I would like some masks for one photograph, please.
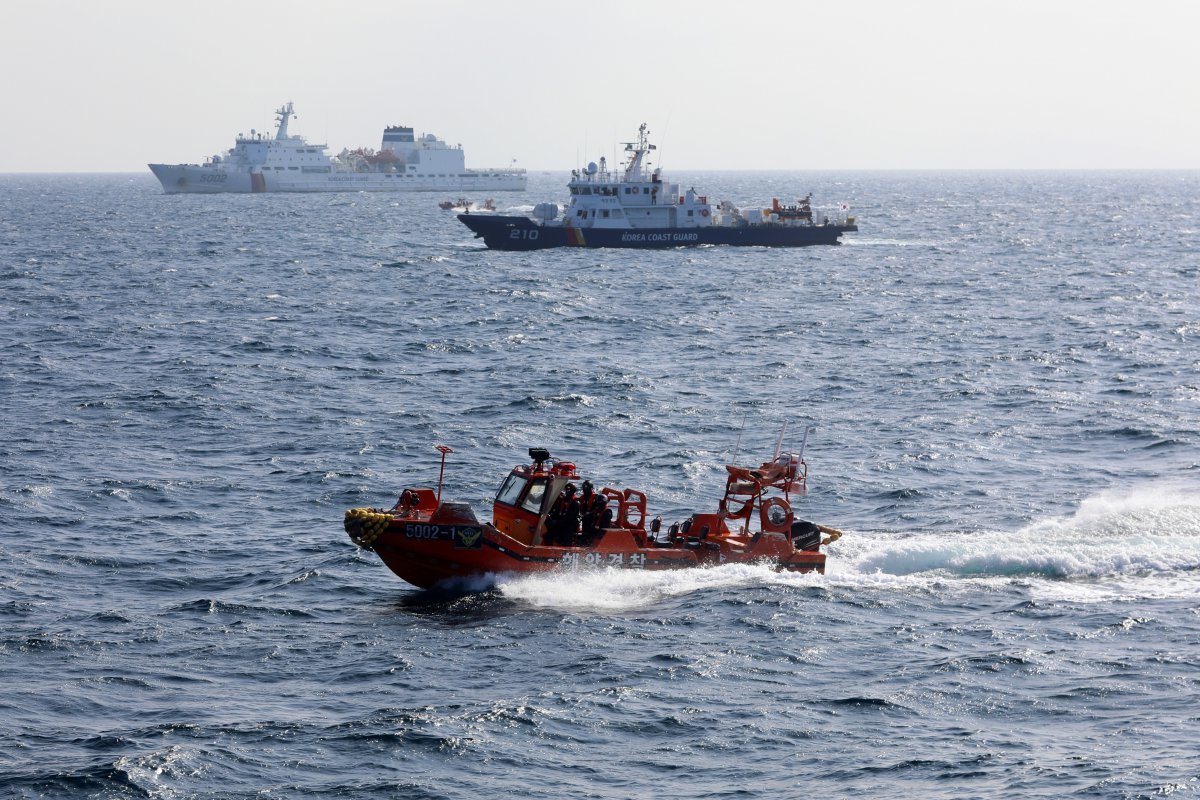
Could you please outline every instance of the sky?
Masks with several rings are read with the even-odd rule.
[[[754,2],[731,0],[610,0],[574,3],[562,0],[400,0],[345,3],[266,0],[0,0],[0,172],[138,172],[149,162],[199,162],[230,147],[237,132],[274,131],[274,109],[293,100],[297,115],[290,131],[332,148],[379,147],[383,126],[403,124],[463,145],[469,167],[521,166],[538,170],[565,170],[614,153],[647,122],[663,169],[1025,169],[1200,168],[1200,3],[1196,0],[862,0]]]

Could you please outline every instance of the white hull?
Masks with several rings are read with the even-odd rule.
[[[442,192],[447,193],[523,191],[527,188],[525,172],[515,173],[478,171],[451,176],[410,174],[337,172],[322,174],[282,174],[267,170],[257,173],[211,166],[150,164],[150,168],[161,183],[165,193],[348,192]]]

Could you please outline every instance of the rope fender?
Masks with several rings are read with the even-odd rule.
[[[391,515],[375,511],[369,508],[353,508],[345,511],[344,524],[344,529],[354,542],[365,549],[370,549],[375,540],[386,530],[393,520]]]

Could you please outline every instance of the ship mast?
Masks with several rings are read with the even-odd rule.
[[[625,171],[624,180],[629,181],[640,179],[644,179],[643,172],[643,160],[646,153],[650,150],[656,149],[655,145],[648,144],[648,128],[646,123],[642,123],[639,128],[638,142],[625,142],[625,150],[631,154]]]
[[[294,115],[293,107],[293,103],[289,101],[285,106],[281,106],[275,113],[277,117],[277,132],[275,138],[277,140],[283,140],[288,138],[288,118]]]

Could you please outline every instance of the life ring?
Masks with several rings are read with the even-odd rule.
[[[639,187],[636,186],[632,188],[632,193],[637,195],[640,191]]]
[[[709,215],[709,210],[707,209],[701,209],[699,214],[703,217],[708,217]]]
[[[792,509],[789,503],[781,497],[771,497],[762,502],[760,508],[760,522],[763,531],[774,532],[789,532],[794,518]]]

